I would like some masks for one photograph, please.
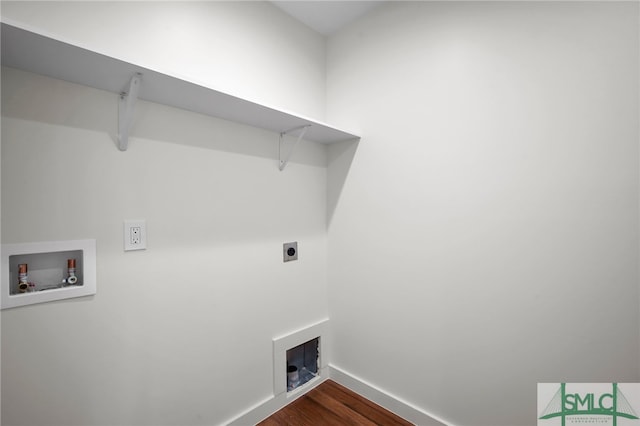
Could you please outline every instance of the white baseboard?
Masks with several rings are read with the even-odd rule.
[[[454,426],[449,423],[407,402],[331,364],[329,366],[329,375],[332,380],[348,388],[358,394],[388,410],[408,421],[421,426]]]
[[[289,393],[285,392],[266,399],[225,424],[231,426],[252,426],[265,419],[328,379],[333,380],[371,401],[392,412],[406,420],[420,426],[453,426],[453,425],[377,387],[331,364],[327,367],[322,369],[319,377],[301,388]]]
[[[230,426],[251,426],[255,425],[303,395],[329,378],[329,370],[328,367],[320,370],[320,376],[301,386],[293,391],[289,392],[284,392],[269,398],[259,403],[233,419],[223,424]]]

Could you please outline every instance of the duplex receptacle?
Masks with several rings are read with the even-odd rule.
[[[141,240],[141,228],[138,226],[134,226],[130,228],[130,244],[134,246],[138,246],[140,244]]]
[[[126,220],[124,223],[124,250],[126,251],[146,249],[146,222],[143,220]]]

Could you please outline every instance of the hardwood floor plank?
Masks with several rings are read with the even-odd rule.
[[[331,397],[342,404],[359,413],[363,416],[376,424],[409,426],[413,424],[409,422],[389,411],[355,393],[347,388],[335,382],[328,380],[326,386],[322,388],[322,392],[330,393]]]
[[[331,380],[327,380],[318,386],[258,424],[258,426],[380,426],[409,426],[413,424]]]
[[[361,414],[350,407],[336,402],[332,395],[319,389],[314,389],[315,392],[309,392],[308,397],[324,407],[338,416],[345,425],[372,426],[376,426],[376,424]]]
[[[337,415],[326,407],[320,404],[316,401],[308,397],[308,395],[316,390],[316,388],[296,401],[298,403],[295,408],[298,410],[298,416],[309,419],[313,424],[317,425],[319,420],[322,420],[323,425],[339,426],[344,425],[343,420]]]
[[[280,422],[277,420],[277,416],[276,415],[274,415],[279,413],[275,413],[275,414],[266,419],[262,422],[260,424],[264,426],[279,426],[283,424],[285,423]]]

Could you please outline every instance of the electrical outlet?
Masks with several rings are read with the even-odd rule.
[[[139,226],[134,226],[130,228],[130,244],[133,246],[139,246],[141,241],[141,227]]]
[[[283,246],[283,261],[286,262],[290,261],[294,261],[298,259],[298,251],[297,242],[292,242],[288,243],[284,243]]]
[[[124,251],[138,250],[142,250],[146,249],[146,222],[143,220],[128,220],[124,222]]]

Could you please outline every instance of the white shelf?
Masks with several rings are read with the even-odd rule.
[[[12,25],[2,21],[1,36],[2,65],[112,92],[121,93],[126,90],[133,76],[137,73],[142,73],[142,78],[138,98],[236,122],[280,133],[293,128],[310,125],[305,135],[306,140],[327,144],[358,138],[355,134],[335,128],[329,125],[252,102],[188,81],[145,68]]]

